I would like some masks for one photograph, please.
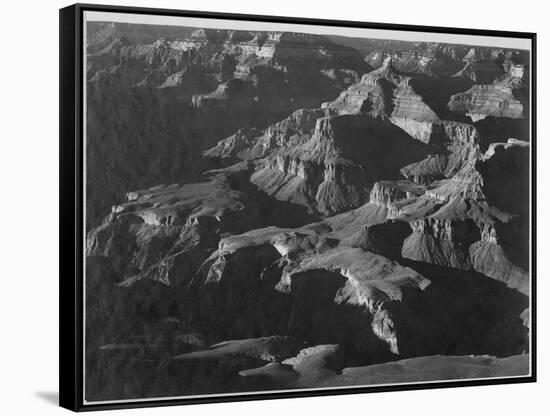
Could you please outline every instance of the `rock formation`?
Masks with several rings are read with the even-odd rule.
[[[194,156],[241,128],[264,127],[287,116],[300,107],[314,107],[336,97],[341,90],[354,82],[370,68],[354,49],[336,44],[321,36],[287,33],[257,33],[221,30],[195,30],[186,39],[164,38],[146,43],[128,36],[114,38],[119,34],[127,34],[123,27],[109,25],[89,34],[87,65],[87,154],[91,180],[88,184],[87,197],[90,202],[87,219],[88,227],[97,224],[111,201],[119,201],[121,194],[138,186],[150,187],[160,183],[195,180],[204,167],[194,162]],[[101,166],[107,161],[119,172],[107,178]],[[164,34],[174,36],[185,31],[160,31]],[[148,181],[136,181],[145,176]]]
[[[526,374],[529,365],[530,221],[529,65],[524,51],[447,44],[351,39],[293,33],[154,27],[134,32],[129,25],[94,23],[88,27],[87,98],[86,393],[90,399],[129,398],[505,376]],[[123,386],[111,384],[114,373],[129,381]]]
[[[494,78],[492,82],[487,84],[477,83],[470,89],[466,92],[453,95],[450,99],[448,106],[451,111],[463,113],[471,118],[475,122],[490,117],[522,118],[528,114],[526,110],[527,102],[525,95],[526,84],[528,84],[528,69],[527,65],[519,65],[509,64],[506,72],[501,75]],[[471,80],[478,82],[475,75]]]

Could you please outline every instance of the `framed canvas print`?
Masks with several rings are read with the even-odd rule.
[[[87,410],[536,381],[535,341],[535,33],[525,33],[87,5],[76,5],[60,10],[60,220],[60,403],[71,410]]]

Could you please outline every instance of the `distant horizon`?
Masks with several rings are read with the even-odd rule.
[[[170,26],[197,29],[216,29],[225,30],[289,32],[330,36],[339,36],[358,39],[400,41],[415,43],[421,42],[434,43],[440,43],[478,47],[491,47],[531,51],[531,40],[521,38],[508,38],[497,36],[484,36],[424,32],[420,31],[406,31],[386,29],[376,29],[345,27],[327,26],[311,24],[260,22],[213,18],[203,18],[172,16],[146,15],[139,14],[84,11],[84,22],[141,24],[155,26]]]

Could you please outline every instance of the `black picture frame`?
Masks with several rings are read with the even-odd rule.
[[[397,391],[535,382],[537,369],[536,314],[536,134],[537,101],[536,92],[536,33],[377,23],[252,15],[84,4],[76,4],[60,10],[59,20],[60,28],[60,108],[59,112],[60,138],[60,257],[59,293],[60,297],[59,402],[62,407],[75,411],[81,411],[239,401]],[[110,404],[83,404],[83,324],[83,245],[83,101],[83,15],[84,11],[114,12],[140,14],[256,21],[272,23],[284,23],[408,31],[417,31],[450,34],[492,36],[528,39],[531,43],[531,112],[532,178],[531,187],[532,267],[531,271],[532,285],[532,324],[532,367],[530,376],[485,380],[452,381],[417,383],[410,385],[353,387],[343,389],[333,389],[294,391],[271,393],[247,393],[231,396],[220,396],[162,400],[134,401]]]

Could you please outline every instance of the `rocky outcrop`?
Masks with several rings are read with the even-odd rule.
[[[405,204],[409,201],[422,195],[425,191],[425,187],[414,185],[416,184],[406,181],[384,181],[375,183],[370,194],[369,203],[384,207],[387,209],[387,217],[394,218],[399,215],[399,207]]]
[[[470,66],[464,75],[478,77],[488,76],[488,82],[492,82],[497,74],[507,70],[509,66],[515,63],[525,63],[528,58],[524,51],[486,47],[470,47],[462,45],[458,45],[435,43],[421,43],[412,47],[408,45],[399,49],[391,48],[374,50],[366,55],[365,61],[375,68],[381,67],[385,59],[391,58],[398,70],[408,73],[424,74],[430,76],[450,76],[462,70],[465,64]]]
[[[468,249],[469,245],[476,239],[476,230],[474,225],[468,221],[459,221],[441,220],[433,217],[425,219],[413,221],[411,224],[413,232],[404,242],[402,250],[403,257],[413,260],[462,269],[471,269],[471,264]]]
[[[434,145],[464,140],[456,125],[461,124],[441,120],[416,92],[412,85],[412,78],[401,73],[394,68],[391,60],[387,59],[382,67],[363,76],[361,80],[342,92],[336,100],[323,104],[321,109],[311,110],[307,109],[299,110],[286,119],[269,127],[262,132],[240,132],[222,141],[215,147],[205,153],[209,157],[221,158],[232,155],[242,159],[248,159],[268,156],[278,149],[300,146],[315,134],[317,120],[338,115],[367,115],[374,119],[387,120],[420,141]],[[467,129],[472,126],[463,125]]]
[[[425,148],[408,137],[400,130],[387,121],[364,115],[340,115],[318,119],[310,139],[299,145],[285,148],[265,160],[260,169],[251,176],[251,181],[265,192],[279,199],[307,206],[323,214],[328,215],[357,207],[366,201],[372,185],[379,177],[397,177],[399,167],[409,161],[422,159],[426,153]]]
[[[523,117],[523,106],[520,100],[514,97],[513,93],[511,88],[499,85],[476,85],[464,93],[454,95],[449,102],[450,111],[461,112],[469,116],[474,122],[482,119],[488,116],[499,117],[519,118]]]
[[[296,145],[300,145],[311,138],[312,131],[314,131],[318,119],[329,115],[328,111],[321,109],[299,109],[283,120],[270,126],[263,131],[253,130],[246,131],[240,130],[235,134],[219,142],[218,145],[204,152],[205,156],[218,159],[227,159],[232,157],[245,160],[254,159],[269,156],[279,149]]]
[[[520,259],[521,247],[527,244],[526,225],[516,218],[525,218],[528,214],[528,207],[518,201],[526,201],[528,197],[519,194],[522,188],[516,181],[526,181],[528,173],[519,166],[527,166],[528,152],[527,143],[512,139],[505,144],[492,144],[487,152],[478,159],[472,159],[450,179],[439,180],[427,185],[419,185],[404,181],[398,182],[388,181],[375,184],[369,202],[386,208],[386,217],[409,223],[413,232],[403,241],[402,250],[403,257],[418,261],[466,270],[474,269],[487,275],[509,283],[510,287],[525,289],[528,274],[506,257],[505,252],[514,253],[515,263],[525,265],[528,261]],[[410,173],[416,166],[406,168],[405,173]],[[438,160],[432,161],[426,161],[437,167]],[[521,242],[514,245],[512,235]],[[490,260],[491,256],[500,261]]]
[[[495,242],[487,239],[483,239],[469,246],[469,254],[473,268],[481,273],[497,280],[501,281],[510,287],[517,289],[523,293],[529,294],[529,276],[527,272],[511,262],[504,251],[503,247]]]
[[[360,82],[353,85],[342,93],[336,101],[323,105],[337,113],[351,114],[364,113],[376,117],[387,117],[396,125],[400,127],[413,137],[425,143],[429,142],[433,124],[440,119],[433,111],[411,87],[411,77],[405,75],[394,68],[392,58],[387,58],[381,67],[363,76]]]
[[[96,72],[107,69],[117,63],[130,60],[143,63],[143,77],[149,71],[157,71],[160,79],[193,67],[202,67],[204,73],[221,82],[234,78],[250,80],[257,85],[262,84],[266,77],[283,70],[289,70],[298,75],[304,68],[306,61],[308,69],[319,71],[316,77],[318,81],[324,77],[334,83],[342,82],[351,75],[352,79],[371,69],[354,49],[334,43],[327,38],[319,35],[304,34],[285,32],[254,32],[208,29],[198,29],[189,34],[179,31],[185,37],[179,40],[174,36],[167,38],[158,38],[149,43],[143,43],[143,39],[131,39],[131,34],[127,37],[113,38],[117,31],[116,26],[108,37],[96,32],[95,37],[105,37],[101,42],[91,38],[89,47],[93,52],[88,55],[88,77],[93,77]],[[104,45],[107,39],[112,39],[111,44]],[[348,77],[335,75],[339,73],[346,73]],[[96,50],[101,44],[106,46],[102,49]]]
[[[506,71],[495,75],[492,80],[485,79],[475,80],[470,76],[477,84],[465,92],[453,95],[449,101],[448,106],[451,111],[464,114],[470,117],[475,122],[490,117],[524,118],[528,113],[528,101],[525,95],[525,88],[528,83],[529,75],[529,68],[527,65],[517,64],[507,61]],[[471,68],[467,65],[464,71],[467,71],[460,76],[464,76],[471,72]]]
[[[362,80],[346,90],[334,101],[323,105],[321,109],[297,111],[287,118],[263,131],[240,131],[206,152],[207,156],[219,159],[262,159],[251,178],[252,182],[269,195],[273,195],[278,199],[306,206],[310,209],[328,215],[350,209],[364,203],[372,185],[377,179],[396,177],[397,171],[392,166],[406,166],[400,172],[413,181],[427,185],[435,180],[453,176],[472,158],[479,156],[479,135],[474,126],[464,123],[440,120],[410,85],[411,78],[394,69],[389,58],[382,67],[363,76]],[[432,147],[417,146],[405,138],[411,136]],[[387,153],[376,150],[378,140],[387,142]],[[363,130],[368,132],[368,140],[358,139]],[[430,150],[434,153],[423,159]],[[407,159],[415,161],[407,166]],[[408,147],[405,155],[402,146]]]
[[[422,44],[415,48],[396,51],[375,51],[367,55],[365,59],[367,63],[376,68],[381,66],[386,59],[391,58],[398,70],[408,73],[417,73],[429,75],[450,75],[458,70],[460,66],[460,60],[465,52],[465,48],[457,45],[431,44]]]
[[[87,237],[87,256],[102,256],[108,258],[119,277],[119,285],[130,286],[141,280],[153,280],[169,286],[180,286],[188,284],[193,278],[200,265],[216,247],[222,234],[240,232],[261,224],[279,223],[289,225],[311,221],[310,217],[282,204],[274,206],[266,197],[246,188],[247,180],[247,163],[237,168],[210,172],[208,181],[194,184],[159,186],[151,189],[129,192],[126,196],[127,202],[112,207],[112,212],[105,219],[102,225],[90,231]],[[268,205],[275,209],[271,215],[265,213]],[[290,209],[294,217],[288,217]]]
[[[421,185],[428,185],[436,181],[444,178],[448,163],[448,159],[446,155],[442,154],[431,154],[426,158],[421,161],[410,164],[402,168],[400,171],[404,177],[416,184]]]
[[[108,257],[118,273],[122,285],[129,286],[142,279],[154,280],[167,285],[181,285],[193,275],[194,271],[207,256],[211,247],[215,245],[220,232],[234,225],[237,217],[244,214],[245,208],[242,194],[231,190],[227,183],[215,181],[201,184],[165,187],[129,193],[127,203],[114,206],[111,214],[101,226],[94,229],[89,233],[87,240],[87,254]]]
[[[372,354],[400,353],[395,319],[401,320],[407,317],[396,315],[395,304],[404,301],[409,290],[423,290],[429,285],[429,281],[410,269],[405,268],[379,255],[348,246],[336,247],[327,240],[322,245],[317,233],[310,230],[299,230],[290,241],[285,230],[268,229],[222,240],[219,248],[203,266],[202,278],[196,283],[221,285],[231,291],[239,291],[246,286],[251,287],[257,282],[280,293],[290,295],[292,300],[288,326],[291,331],[302,334],[306,333],[315,338],[336,336],[330,332],[336,330],[343,338],[352,337]],[[356,331],[353,335],[343,328],[335,329],[344,322],[335,318],[344,312],[345,308],[356,308],[359,321],[355,322]],[[335,320],[326,327],[324,320],[331,309]],[[270,271],[275,263],[280,264],[278,274],[272,275]],[[243,263],[243,258],[256,259],[254,265],[248,260]],[[241,264],[247,264],[246,270],[237,268]],[[312,297],[313,287],[317,293]],[[319,307],[311,309],[312,303]],[[254,301],[248,297],[248,302]]]
[[[383,219],[363,230],[358,223],[355,229],[366,237],[358,241],[341,237],[350,233],[350,220],[326,220],[322,223],[293,230],[280,229],[273,227],[257,230],[222,240],[218,249],[203,268],[201,284],[226,284],[224,293],[241,288],[244,283],[249,287],[260,285],[266,290],[273,287],[277,292],[292,296],[291,314],[285,315],[290,329],[321,342],[332,340],[359,345],[380,357],[385,353],[408,354],[413,350],[412,338],[420,340],[425,327],[414,335],[408,331],[416,320],[415,304],[431,298],[431,278],[437,281],[433,296],[446,296],[447,291],[456,291],[457,277],[449,277],[453,284],[441,279],[441,272],[427,270],[428,278],[383,256],[393,256],[400,258],[399,248],[403,245],[404,257],[411,250],[424,256],[415,260],[411,265],[426,263],[459,269],[472,270],[469,249],[475,246],[474,221],[442,220],[414,221],[409,229],[403,221],[385,224]],[[350,329],[336,329],[344,323],[330,320],[340,315],[340,307],[365,309],[364,316],[360,313],[354,320],[356,324],[352,342]],[[492,284],[472,275],[459,290],[470,291],[476,284]],[[476,302],[484,302],[491,289],[487,288]],[[451,309],[446,319],[457,319]],[[244,263],[249,265],[246,270],[234,267]],[[328,321],[327,308],[333,310]],[[311,311],[318,311],[319,315],[311,315]],[[414,241],[418,237],[425,242]],[[244,257],[254,260],[243,261]]]
[[[482,153],[481,151],[482,139],[475,126],[465,123],[448,121],[443,121],[433,126],[433,142],[438,144],[434,152],[422,160],[405,166],[401,169],[401,173],[404,177],[413,182],[422,185],[429,185],[438,180],[453,177],[472,161],[480,157]]]

